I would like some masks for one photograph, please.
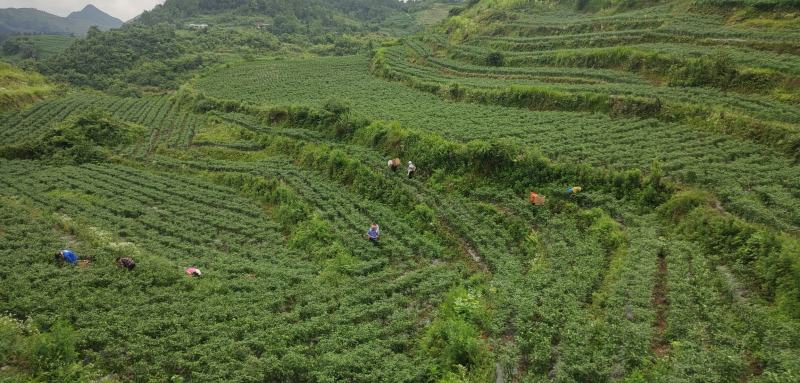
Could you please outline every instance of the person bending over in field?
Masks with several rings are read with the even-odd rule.
[[[117,257],[116,260],[117,265],[128,270],[132,270],[134,269],[136,265],[133,259],[129,257]]]
[[[413,177],[413,176],[416,171],[416,167],[411,161],[408,162],[407,171],[407,175],[409,179]]]
[[[370,228],[367,234],[368,239],[370,242],[377,243],[379,239],[380,235],[380,229],[378,225],[374,223],[372,224],[371,224]]]
[[[202,275],[201,271],[198,268],[194,267],[190,267],[185,270],[185,271],[188,275],[198,277]]]
[[[388,161],[388,165],[390,169],[392,172],[396,172],[399,167],[400,163],[399,159],[393,159]]]
[[[60,252],[55,253],[55,259],[56,263],[62,264],[66,262],[72,265],[77,265],[78,261],[78,256],[72,251],[68,249],[64,249],[59,251]]]

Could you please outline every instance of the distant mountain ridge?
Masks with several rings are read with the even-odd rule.
[[[92,25],[100,27],[117,28],[123,25],[123,21],[112,16],[104,12],[93,5],[89,4],[80,11],[70,13],[66,18],[71,20],[88,22]]]
[[[82,11],[74,12],[67,17],[60,17],[34,8],[12,8],[0,9],[0,35],[27,34],[85,35],[91,26],[97,26],[103,30],[120,27],[123,22],[103,12],[92,5],[88,5]]]

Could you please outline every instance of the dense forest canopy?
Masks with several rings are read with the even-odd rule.
[[[378,21],[403,8],[406,4],[397,0],[299,0],[293,1],[273,0],[168,0],[162,5],[158,5],[155,9],[145,12],[137,18],[136,22],[151,25],[163,22],[173,22],[177,19],[189,18],[202,15],[228,13],[245,16],[262,16],[275,17],[281,15],[289,17],[294,17],[304,22],[321,21],[326,25],[331,25],[333,16],[337,13],[362,21]]]
[[[110,90],[117,94],[134,94],[138,92],[129,86],[175,89],[188,72],[219,61],[219,54],[260,54],[277,51],[285,44],[302,46],[322,54],[352,54],[365,47],[374,37],[355,37],[350,34],[373,33],[378,30],[378,23],[391,14],[401,12],[410,5],[394,0],[338,0],[330,1],[312,0],[290,1],[283,0],[225,1],[170,0],[150,11],[145,12],[131,23],[117,29],[105,32],[92,28],[85,39],[79,40],[58,55],[34,64],[36,68],[59,79],[76,85]],[[193,28],[188,25],[198,18],[204,21],[211,17],[207,27]],[[268,24],[258,17],[269,17]]]

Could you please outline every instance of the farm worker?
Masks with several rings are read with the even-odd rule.
[[[368,238],[369,241],[373,242],[377,242],[380,236],[380,229],[378,225],[374,223],[372,223],[369,230],[367,234]]]
[[[128,270],[132,270],[134,269],[136,265],[133,259],[128,257],[117,257],[116,260],[117,265]]]
[[[416,170],[416,166],[411,162],[413,161],[409,161],[408,164],[407,170],[407,174],[408,178],[412,178]]]
[[[582,189],[583,188],[576,186],[572,186],[574,187],[569,187],[567,190],[567,194],[569,194],[573,195],[579,193]]]
[[[389,168],[394,172],[396,172],[399,167],[400,163],[400,160],[396,158],[396,159],[389,160],[388,163]]]
[[[543,205],[545,202],[545,197],[536,193],[537,192],[531,192],[530,195],[530,202],[535,205]]]
[[[68,249],[63,249],[65,250],[61,250],[55,254],[55,258],[56,262],[66,262],[72,265],[77,265],[78,261],[78,256],[72,251]]]
[[[195,276],[201,276],[202,274],[200,270],[198,268],[194,267],[190,267],[185,270],[185,271],[188,275]]]

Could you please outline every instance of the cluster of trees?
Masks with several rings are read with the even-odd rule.
[[[45,332],[41,331],[29,321],[20,321],[8,315],[0,315],[0,363],[5,371],[0,376],[3,381],[17,382],[28,381],[55,381],[70,382],[88,381],[99,378],[100,374],[93,366],[81,364],[77,350],[78,336],[77,332],[64,322],[58,322]]]
[[[32,41],[26,38],[17,38],[15,39],[8,39],[2,42],[0,46],[0,50],[2,50],[3,55],[10,56],[19,55],[23,59],[34,59],[38,57],[38,51]]]
[[[274,36],[254,31],[249,32],[230,29],[213,29],[189,35],[183,35],[170,25],[160,24],[154,26],[128,25],[122,28],[105,32],[92,28],[85,39],[77,41],[60,54],[39,62],[36,69],[59,80],[82,86],[108,90],[120,95],[131,95],[130,85],[168,89],[175,89],[192,71],[203,67],[214,61],[214,52],[220,50],[239,51],[244,53],[274,51],[281,45]]]
[[[143,13],[136,21],[145,25],[153,25],[164,22],[174,22],[174,20],[203,15],[227,13],[250,16],[255,15],[261,15],[284,20],[289,20],[304,24],[319,24],[329,27],[341,27],[345,25],[342,21],[343,15],[364,22],[379,21],[404,7],[406,3],[396,0],[332,0],[328,1],[314,0],[299,0],[295,1],[275,0],[223,0],[219,1],[203,0],[169,0],[150,11]]]
[[[276,51],[285,43],[313,48],[314,53],[339,55],[355,53],[365,45],[365,41],[343,33],[377,29],[377,23],[388,15],[410,5],[394,0],[339,0],[328,2],[316,0],[289,1],[281,0],[236,0],[216,1],[194,0],[170,0],[137,18],[134,22],[117,29],[104,32],[92,27],[85,39],[77,41],[59,55],[40,60],[36,65],[36,69],[59,80],[76,85],[105,90],[120,96],[136,95],[142,87],[175,89],[195,71],[218,61],[219,53],[238,53],[245,57]],[[209,28],[184,31],[189,20],[197,17],[212,24]],[[17,52],[32,50],[17,43],[10,43],[2,49]],[[260,14],[265,16],[265,28],[255,28],[255,22]]]
[[[77,85],[103,89],[109,88],[124,77],[126,73],[147,62],[156,61],[165,61],[179,57],[185,51],[185,47],[181,45],[173,28],[156,26],[150,28],[132,27],[106,32],[102,32],[95,28],[90,31],[85,39],[77,41],[62,53],[39,64],[41,71],[54,77]],[[174,76],[176,73],[163,73],[167,76]]]

